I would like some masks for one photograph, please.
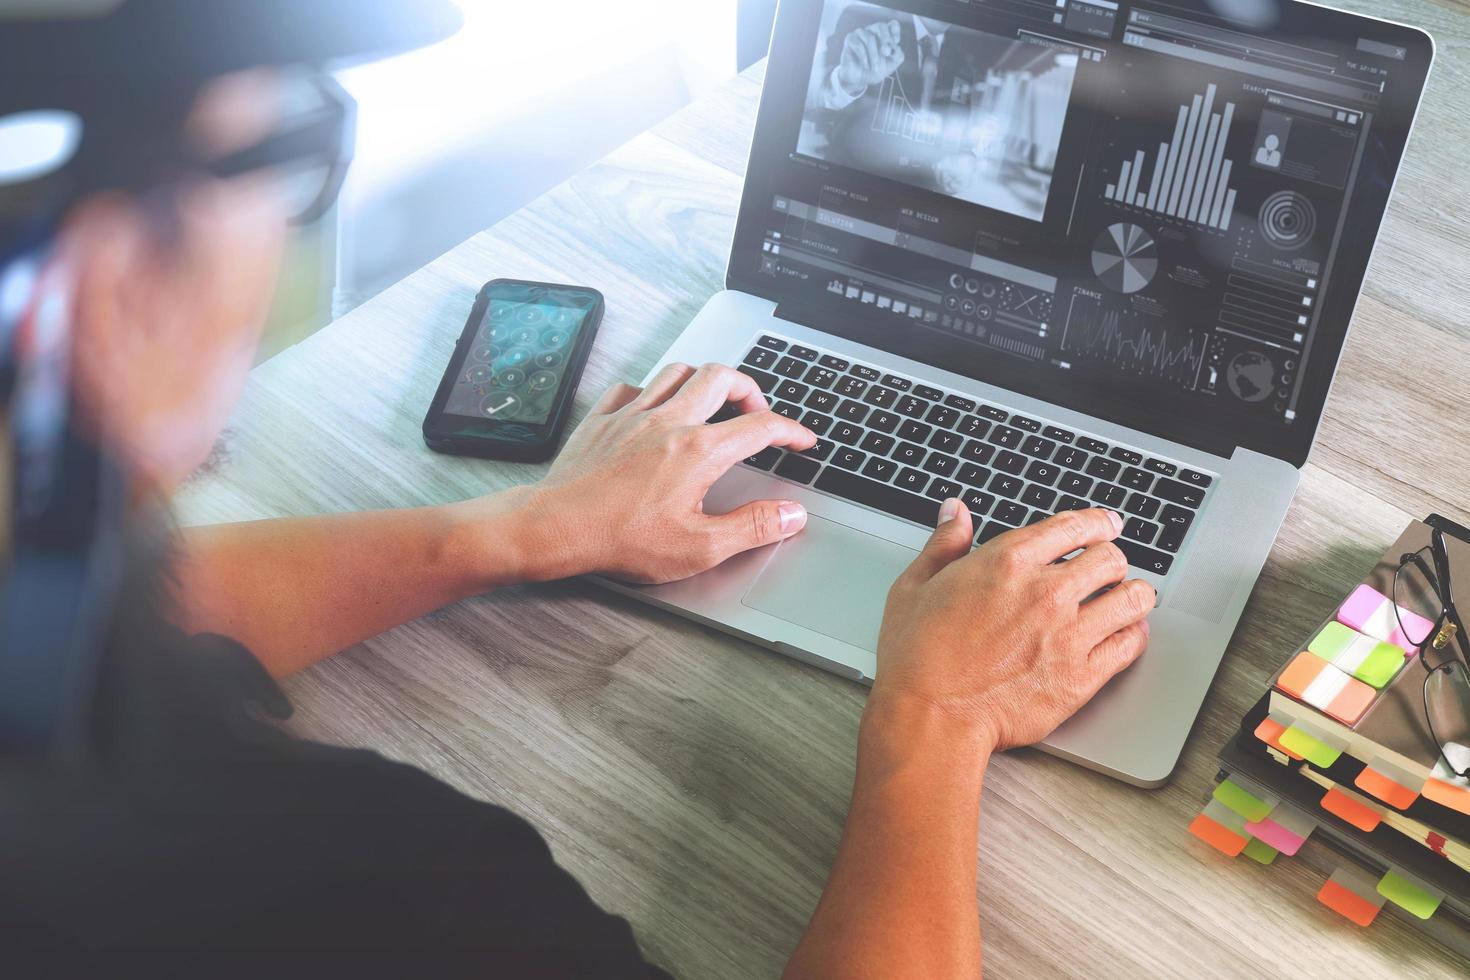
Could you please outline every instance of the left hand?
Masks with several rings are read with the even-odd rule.
[[[806,523],[806,510],[795,501],[759,500],[722,515],[705,514],[702,503],[711,485],[740,460],[773,445],[803,452],[814,444],[817,436],[796,422],[773,413],[751,377],[716,363],[697,369],[677,362],[662,369],[644,389],[619,383],[607,391],[569,439],[546,477],[533,490],[530,518],[543,526],[548,550],[543,578],[596,573],[645,584],[674,581],[704,571],[743,551],[782,540],[799,532]],[[730,403],[742,413],[731,420],[706,425],[708,419]]]

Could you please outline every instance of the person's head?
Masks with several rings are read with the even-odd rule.
[[[1268,134],[1265,139],[1264,144],[1268,150],[1275,150],[1279,145],[1279,137],[1275,134]]]

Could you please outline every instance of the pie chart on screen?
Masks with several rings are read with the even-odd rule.
[[[1122,293],[1134,293],[1144,288],[1150,283],[1158,268],[1157,248],[1154,241],[1143,228],[1131,223],[1114,223],[1102,231],[1094,242],[1091,257],[1093,271],[1100,281],[1111,290]]]

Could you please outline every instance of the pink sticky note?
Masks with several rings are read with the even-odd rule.
[[[1296,853],[1306,838],[1295,833],[1275,822],[1268,817],[1258,822],[1247,822],[1244,826],[1247,833],[1273,847],[1281,853],[1291,857]]]
[[[1389,598],[1366,584],[1360,584],[1340,607],[1336,617],[1339,622],[1362,633],[1398,646],[1411,654],[1418,648],[1400,628],[1400,619],[1416,636],[1427,636],[1434,623],[1424,617],[1401,607],[1395,612],[1395,606]]]

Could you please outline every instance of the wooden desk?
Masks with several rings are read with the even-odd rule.
[[[1435,510],[1468,522],[1466,371],[1469,367],[1470,118],[1465,115],[1470,28],[1455,9],[1416,0],[1348,4],[1428,26],[1438,36],[1440,57],[1317,445],[1294,506],[1171,786],[1153,793],[1128,787],[1030,750],[996,759],[986,785],[979,879],[990,977],[1335,975],[1342,978],[1464,975],[1468,967],[1398,921],[1358,930],[1313,900],[1332,859],[1319,843],[1269,868],[1224,859],[1185,832],[1209,791],[1216,752],[1277,666],[1411,518]],[[866,689],[608,593],[574,582],[502,592],[462,603],[365,643],[286,683],[301,736],[373,748],[529,817],[601,904],[631,919],[649,956],[687,978],[767,978],[777,975],[813,908],[835,850],[853,776],[854,736]],[[610,382],[639,379],[722,281],[761,78],[759,66],[255,371],[234,427],[231,457],[220,472],[181,495],[186,524],[449,501],[537,478],[541,468],[438,457],[424,449],[418,425],[480,283],[497,275],[590,283],[606,292],[609,311],[578,402],[580,411]],[[1442,390],[1424,383],[1449,371]]]

